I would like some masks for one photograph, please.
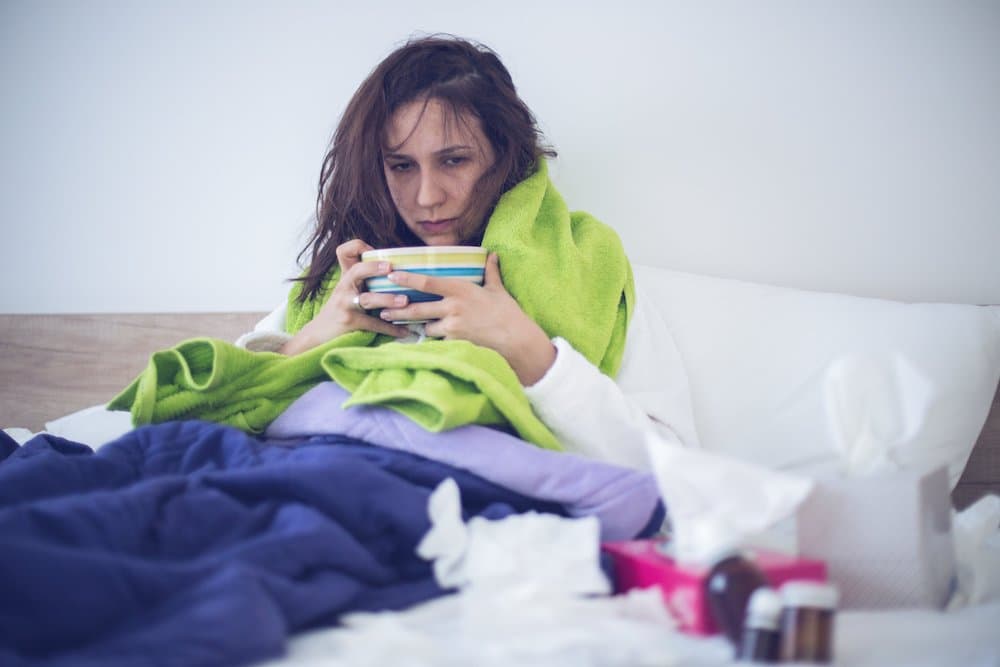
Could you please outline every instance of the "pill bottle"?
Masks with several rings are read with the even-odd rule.
[[[755,590],[768,584],[763,572],[753,563],[750,557],[737,550],[728,549],[719,552],[714,559],[705,580],[705,592],[710,612],[717,625],[735,647],[740,642],[748,600]]]
[[[794,581],[785,583],[780,590],[783,607],[781,617],[781,647],[780,656],[783,661],[790,661],[820,663],[832,662],[833,644],[834,618],[839,596],[836,588],[832,585],[818,582]]]
[[[777,663],[780,655],[780,618],[782,610],[782,600],[778,593],[772,588],[766,586],[756,589],[749,598],[741,640],[736,655],[738,661],[756,663]]]

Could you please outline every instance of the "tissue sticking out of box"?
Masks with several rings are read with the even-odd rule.
[[[835,359],[827,370],[824,386],[828,424],[841,458],[842,472],[850,477],[897,471],[905,466],[899,455],[922,431],[925,416],[934,396],[933,386],[924,374],[902,355],[879,356],[856,354]]]
[[[873,609],[903,606],[943,607],[951,593],[955,568],[950,516],[949,475],[937,453],[935,434],[926,432],[925,415],[932,410],[936,397],[935,387],[922,371],[904,355],[851,354],[833,361],[827,371],[824,386],[828,424],[841,460],[840,476],[821,477],[797,519],[798,546],[802,554],[827,560],[830,578],[841,588],[844,609]]]
[[[647,450],[660,493],[666,505],[671,527],[672,556],[680,563],[707,563],[725,549],[743,546],[750,539],[792,515],[813,488],[812,480],[704,451],[677,447],[650,433],[646,441]]]

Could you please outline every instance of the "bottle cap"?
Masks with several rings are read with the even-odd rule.
[[[770,629],[774,630],[778,629],[780,615],[782,607],[782,599],[775,590],[769,587],[762,587],[755,590],[751,595],[748,602],[745,623],[746,627]]]
[[[705,562],[711,567],[727,559],[741,557],[745,555],[740,549],[735,546],[730,544],[720,545],[711,550],[706,552]]]
[[[835,586],[821,582],[805,581],[790,581],[781,586],[781,596],[785,607],[807,607],[829,609],[836,608],[839,598],[838,590]]]

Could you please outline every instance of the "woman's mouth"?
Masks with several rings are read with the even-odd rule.
[[[434,220],[428,220],[420,221],[417,223],[421,230],[429,234],[437,234],[448,231],[456,224],[457,219],[453,218],[448,219]]]

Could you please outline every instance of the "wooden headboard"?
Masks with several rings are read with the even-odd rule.
[[[264,313],[200,313],[196,314],[91,314],[69,315],[0,315],[0,428],[16,426],[38,431],[43,429],[45,422],[90,406],[107,402],[128,385],[146,366],[153,351],[170,347],[187,338],[206,336],[230,340],[251,329]]]
[[[0,427],[22,427],[37,431],[42,430],[46,421],[94,405],[107,402],[130,382],[146,365],[152,351],[169,347],[187,338],[207,336],[230,340],[250,329],[265,313],[200,313],[196,314],[152,314],[0,315]],[[998,391],[988,418],[960,481],[953,494],[953,502],[960,510],[986,493],[1000,493],[1000,395]]]
[[[958,509],[962,509],[987,493],[1000,494],[1000,388],[998,388],[990,411],[983,429],[968,461],[962,476],[952,495],[954,505]]]

